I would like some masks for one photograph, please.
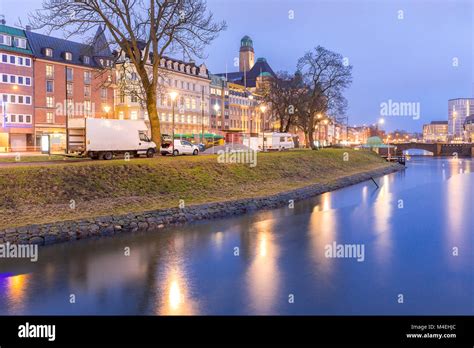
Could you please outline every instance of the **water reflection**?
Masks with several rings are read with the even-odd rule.
[[[38,263],[21,260],[2,260],[0,264],[0,314],[142,314],[165,315],[222,314],[474,314],[472,295],[474,291],[472,263],[474,252],[468,247],[474,245],[473,235],[474,217],[472,213],[474,180],[472,160],[412,158],[406,173],[397,173],[378,179],[379,189],[370,181],[297,203],[294,209],[285,208],[232,218],[206,222],[149,233],[117,236],[112,238],[41,247]],[[348,259],[332,259],[325,256],[325,246],[334,242],[364,244],[366,253],[364,262]],[[392,297],[394,291],[403,291],[414,305],[397,306]],[[292,292],[297,297],[294,304],[288,305],[288,296]],[[76,305],[69,304],[69,295],[76,294]],[[452,249],[459,246],[459,256],[453,258]]]

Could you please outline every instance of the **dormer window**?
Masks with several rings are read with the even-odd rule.
[[[27,47],[27,40],[23,38],[14,37],[14,46],[18,48],[26,49]]]
[[[70,61],[72,60],[72,53],[70,52],[65,52],[64,55],[65,60]]]
[[[44,52],[45,56],[49,57],[53,57],[53,50],[50,48],[45,48]]]
[[[11,46],[11,36],[0,34],[0,44],[4,45]]]
[[[83,63],[89,65],[90,63],[90,57],[88,56],[83,56]]]

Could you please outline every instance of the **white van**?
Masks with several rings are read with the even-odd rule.
[[[262,135],[259,135],[259,142],[258,146],[259,150],[263,150],[263,148],[266,150],[273,151],[277,150],[278,151],[282,151],[294,148],[293,136],[289,133],[280,133],[274,132],[276,133],[264,133],[264,143]]]

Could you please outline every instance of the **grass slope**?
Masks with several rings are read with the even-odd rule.
[[[48,166],[36,166],[0,168],[0,228],[65,220],[173,207],[177,207],[180,199],[184,199],[186,205],[268,195],[317,183],[329,182],[345,176],[390,165],[374,153],[339,149],[327,149],[319,151],[300,150],[296,151],[259,154],[257,165],[253,168],[246,164],[226,164],[218,163],[216,155],[180,157],[159,157],[152,159],[136,159],[129,161],[122,160],[59,164]],[[349,152],[348,162],[343,160],[344,152]],[[74,200],[75,208],[71,209],[70,200]]]

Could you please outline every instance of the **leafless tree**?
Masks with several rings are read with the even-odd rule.
[[[347,102],[343,94],[344,90],[349,87],[352,82],[352,66],[345,64],[341,55],[326,49],[318,45],[314,50],[306,53],[298,62],[298,69],[302,74],[306,92],[302,96],[299,100],[298,125],[305,133],[305,135],[310,144],[311,148],[315,149],[314,138],[314,131],[317,125],[321,122],[340,122],[344,118],[344,113],[347,106]]]
[[[159,144],[161,140],[160,124],[157,109],[157,91],[159,87],[160,61],[162,57],[179,52],[187,57],[203,58],[203,51],[206,45],[210,44],[226,26],[226,22],[215,22],[212,13],[208,12],[205,0],[74,0],[43,0],[42,8],[30,14],[30,25],[36,29],[45,29],[51,32],[59,30],[65,34],[66,38],[73,36],[79,36],[86,37],[101,27],[105,31],[108,43],[111,47],[119,52],[118,57],[126,56],[127,60],[138,76],[138,91],[142,96],[149,116],[153,140]]]
[[[272,112],[271,113],[274,118],[273,121],[277,121],[279,124],[279,132],[289,132],[291,126],[295,124],[296,116],[296,107],[301,93],[304,92],[301,75],[297,73],[293,76],[286,72],[279,72],[276,78],[271,79],[264,90],[263,100],[270,106]]]

